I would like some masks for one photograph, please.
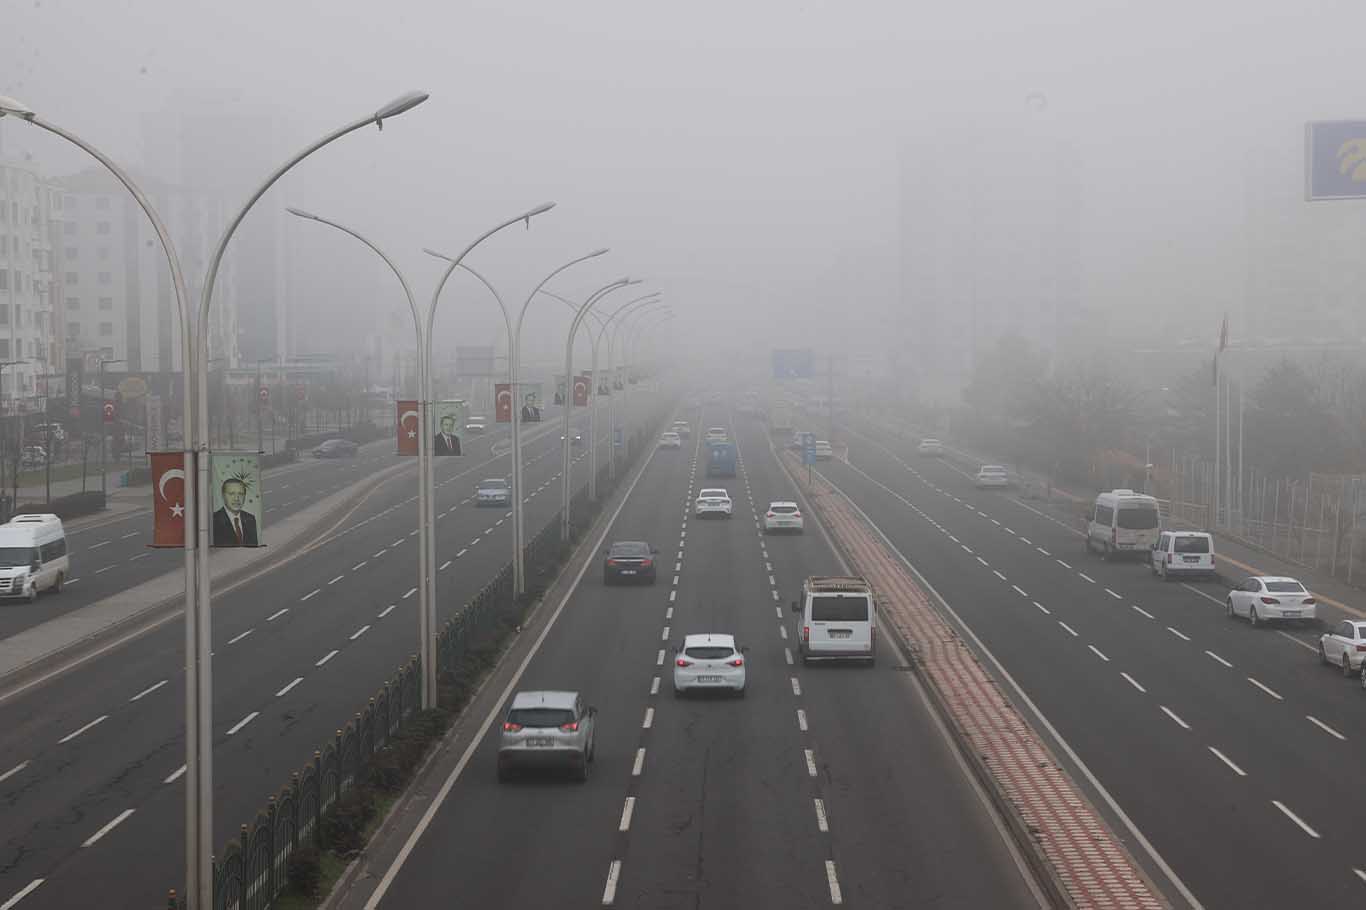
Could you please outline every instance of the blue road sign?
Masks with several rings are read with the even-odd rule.
[[[814,351],[808,347],[804,349],[773,349],[772,355],[773,378],[780,379],[811,378],[815,372],[815,362]]]
[[[1366,120],[1308,122],[1306,126],[1306,199],[1311,200],[1322,200],[1366,198]]]
[[[807,432],[802,434],[803,456],[803,463],[807,465],[812,465],[816,463],[816,437],[814,433]]]

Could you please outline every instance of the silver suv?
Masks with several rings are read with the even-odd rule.
[[[515,694],[502,728],[497,767],[499,781],[506,781],[518,768],[568,768],[579,781],[586,781],[594,756],[596,707],[587,706],[579,693],[571,691],[532,691]]]

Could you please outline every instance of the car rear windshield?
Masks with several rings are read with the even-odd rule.
[[[868,601],[866,597],[855,596],[851,597],[839,596],[818,595],[811,598],[811,621],[830,621],[841,622],[868,621],[869,617]]]
[[[610,552],[610,556],[625,557],[636,557],[649,555],[649,547],[646,543],[640,542],[620,542],[612,545]]]
[[[1117,521],[1117,527],[1128,530],[1147,530],[1159,528],[1159,517],[1156,508],[1150,507],[1122,507],[1118,510]]]
[[[696,646],[685,648],[685,654],[689,657],[701,660],[717,660],[729,657],[734,653],[733,648],[726,646]]]
[[[514,709],[509,712],[508,722],[520,725],[525,728],[551,728],[574,722],[574,713],[571,709],[537,707],[533,708]]]
[[[1266,590],[1271,593],[1302,593],[1306,590],[1300,583],[1292,581],[1270,581],[1265,583]]]
[[[1210,552],[1210,543],[1209,538],[1189,536],[1176,536],[1173,543],[1174,552],[1181,554],[1205,554]]]
[[[776,514],[791,514],[797,512],[797,507],[792,505],[771,505],[771,511]]]

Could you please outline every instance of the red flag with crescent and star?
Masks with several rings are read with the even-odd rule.
[[[183,452],[163,452],[150,454],[153,488],[154,533],[152,547],[184,548],[185,543],[185,493],[186,475]]]
[[[495,387],[495,419],[497,423],[508,423],[512,421],[513,413],[513,397],[511,385],[507,383],[497,383]]]
[[[573,392],[573,403],[575,407],[587,407],[589,400],[589,392],[591,385],[591,378],[586,375],[582,375],[574,377]]]
[[[414,400],[401,400],[396,402],[397,428],[396,427],[397,454],[401,456],[417,456],[419,452],[419,419],[418,402]]]

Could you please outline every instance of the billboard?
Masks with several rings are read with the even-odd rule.
[[[1306,198],[1311,201],[1316,200],[1351,199],[1366,198],[1366,120],[1314,121],[1306,124]]]
[[[212,453],[211,458],[211,492],[212,500],[211,531],[211,545],[217,548],[262,546],[261,535],[263,512],[259,452],[243,453]]]
[[[511,384],[498,382],[495,386],[495,422],[500,423],[508,423],[512,421],[513,399]]]
[[[495,355],[493,346],[456,346],[456,371],[458,375],[465,377],[487,377],[495,375]]]
[[[396,405],[396,453],[400,456],[417,456],[419,452],[419,424],[420,418],[417,400],[397,400]]]
[[[543,384],[539,382],[520,382],[519,386],[520,404],[520,419],[524,422],[540,422],[542,418],[543,394]]]
[[[584,375],[574,377],[573,394],[573,406],[578,407],[587,407],[589,399],[589,390],[591,386],[591,377]]]
[[[815,372],[815,359],[813,349],[806,348],[802,349],[773,349],[772,354],[772,362],[773,378],[780,379],[812,378]]]

